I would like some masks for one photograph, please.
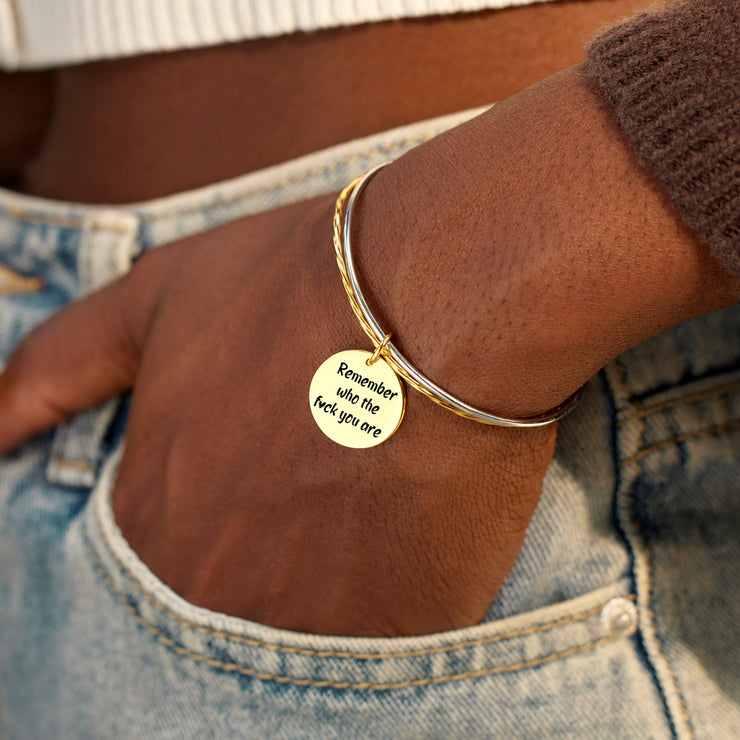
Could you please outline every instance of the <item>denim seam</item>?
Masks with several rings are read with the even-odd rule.
[[[652,550],[646,542],[639,522],[635,521],[635,526],[644,546],[647,574],[649,601],[647,608],[653,628],[652,637],[663,660],[672,682],[672,686],[678,699],[678,708],[688,732],[688,740],[694,737],[693,727],[679,683],[677,676],[663,647],[662,641],[657,632],[657,618],[653,607],[654,599],[653,555]],[[637,476],[642,472],[642,466],[638,464]]]
[[[620,468],[639,461],[647,455],[664,447],[683,442],[727,431],[740,426],[740,418],[736,418],[719,425],[712,426],[699,430],[678,435],[654,444],[640,450],[625,460],[618,463]]]
[[[45,225],[51,225],[63,228],[81,228],[88,214],[79,216],[46,214],[46,213],[28,208],[23,208],[16,206],[0,206],[2,210],[16,222],[33,223],[41,223]],[[94,227],[97,232],[108,232],[117,235],[126,236],[130,234],[129,230],[124,227],[119,227],[112,225],[107,225],[103,227]],[[124,205],[120,210],[128,212]],[[91,208],[98,209],[98,205],[92,205]]]
[[[177,654],[214,668],[229,672],[236,672],[259,680],[319,688],[383,691],[448,683],[464,680],[496,675],[541,666],[562,659],[585,653],[602,646],[622,639],[625,635],[612,635],[562,651],[558,651],[539,658],[512,664],[424,678],[408,679],[403,681],[382,683],[323,680],[262,672],[233,662],[227,662],[198,653],[178,644],[158,627],[148,622],[128,601],[125,594],[118,589],[105,571],[105,566],[92,549],[89,540],[85,545],[95,568],[113,595],[131,615],[137,623],[144,628],[165,646]],[[284,648],[276,646],[277,651],[289,652]],[[349,657],[356,658],[362,656],[349,653]],[[401,657],[400,654],[389,654],[388,657]],[[318,650],[310,656],[318,658]],[[293,652],[305,652],[296,648]],[[382,657],[376,654],[374,658]],[[588,614],[581,617],[587,618]]]
[[[630,462],[637,465],[628,490],[624,490],[624,494],[628,499],[628,511],[630,522],[623,522],[622,526],[633,553],[634,578],[638,610],[643,606],[647,625],[640,616],[640,635],[659,690],[663,698],[667,715],[676,737],[691,740],[694,736],[693,729],[676,675],[663,648],[662,643],[657,633],[657,620],[653,606],[654,598],[654,583],[651,550],[646,541],[635,512],[634,484],[642,471],[641,460],[651,451],[675,442],[671,440],[667,440],[633,454],[629,459],[618,462],[618,468],[625,468]],[[628,393],[631,402],[639,411],[632,417],[639,425],[638,451],[643,446],[645,437],[645,410],[640,401],[634,398],[634,390],[628,381],[626,368],[620,360],[616,360],[621,382]],[[665,680],[657,663],[657,658],[668,673],[671,686],[665,686]],[[677,719],[674,715],[672,696],[676,699],[678,713],[683,721],[683,727],[679,726]],[[641,569],[644,576],[644,601],[641,595],[643,580],[638,573]]]
[[[24,208],[17,206],[2,206],[2,210],[11,218],[16,222],[35,223],[41,223],[66,228],[79,228],[84,220],[82,216],[78,217],[66,215],[58,215],[46,214],[42,212],[28,208]]]
[[[698,402],[713,396],[721,397],[736,390],[740,390],[740,382],[734,382],[709,389],[700,393],[692,394],[657,405],[659,406],[644,408],[643,406],[638,413],[617,422],[616,426],[621,427],[633,421],[674,407],[680,405]]]
[[[182,626],[203,634],[237,643],[278,652],[323,658],[327,657],[346,658],[360,660],[372,660],[415,657],[452,652],[458,650],[487,645],[510,639],[548,631],[570,624],[583,621],[601,612],[603,603],[584,612],[530,627],[525,629],[434,648],[405,651],[380,653],[361,653],[349,651],[323,650],[285,646],[242,636],[197,624],[180,616],[146,592],[138,581],[108,546],[108,552],[127,579],[141,596],[159,611],[178,622]],[[90,558],[100,573],[111,592],[118,597],[126,598],[124,593],[113,583],[102,560],[95,552],[87,532],[85,532],[85,547]],[[134,609],[134,613],[148,624],[146,620]],[[628,595],[625,599],[633,601],[635,597]],[[99,535],[105,536],[99,529]]]

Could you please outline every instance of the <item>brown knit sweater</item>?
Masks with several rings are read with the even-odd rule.
[[[740,0],[678,0],[665,7],[646,11],[596,37],[588,49],[590,73],[610,102],[620,123],[648,168],[664,185],[688,224],[734,274],[740,274]]]

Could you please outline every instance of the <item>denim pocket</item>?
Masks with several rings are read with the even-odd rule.
[[[536,610],[462,630],[410,638],[358,638],[301,634],[269,627],[196,607],[177,596],[146,568],[124,540],[113,519],[110,498],[119,452],[107,463],[79,529],[80,547],[88,564],[80,581],[89,589],[86,641],[105,645],[106,669],[117,676],[130,706],[117,708],[110,719],[125,737],[153,736],[159,723],[166,723],[173,737],[370,738],[593,737],[669,737],[659,695],[642,662],[636,642],[637,615],[626,579],[579,597]]]

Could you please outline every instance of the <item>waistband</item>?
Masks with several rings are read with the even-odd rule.
[[[90,205],[48,200],[0,188],[0,220],[4,215],[16,222],[80,229],[106,230],[127,238],[136,253],[207,230],[241,217],[269,210],[338,190],[369,169],[385,161],[396,159],[410,149],[483,112],[485,106],[418,122],[354,140],[232,179],[192,190],[148,201],[122,205]]]
[[[43,311],[54,310],[126,273],[136,257],[150,249],[202,232],[242,217],[337,191],[355,178],[384,161],[393,160],[414,147],[483,112],[485,107],[426,120],[355,140],[223,182],[158,199],[126,205],[88,205],[53,201],[0,189],[0,298],[3,293],[4,267],[36,285],[48,287],[38,305],[41,319]],[[618,423],[629,429],[628,418],[645,419],[648,410],[699,393],[703,399],[706,387],[734,389],[740,374],[740,304],[693,320],[631,349],[607,369]],[[83,419],[59,429],[57,440],[66,450],[66,428],[89,422]],[[92,442],[90,451],[75,449],[77,457],[95,458],[98,444]],[[70,427],[70,437],[79,448],[79,434]],[[15,335],[21,329],[10,327]]]

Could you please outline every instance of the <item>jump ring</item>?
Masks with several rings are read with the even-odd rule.
[[[388,332],[384,338],[378,345],[375,349],[371,357],[367,361],[366,359],[366,364],[369,366],[375,363],[379,358],[381,354],[385,349],[391,338],[392,333]]]

